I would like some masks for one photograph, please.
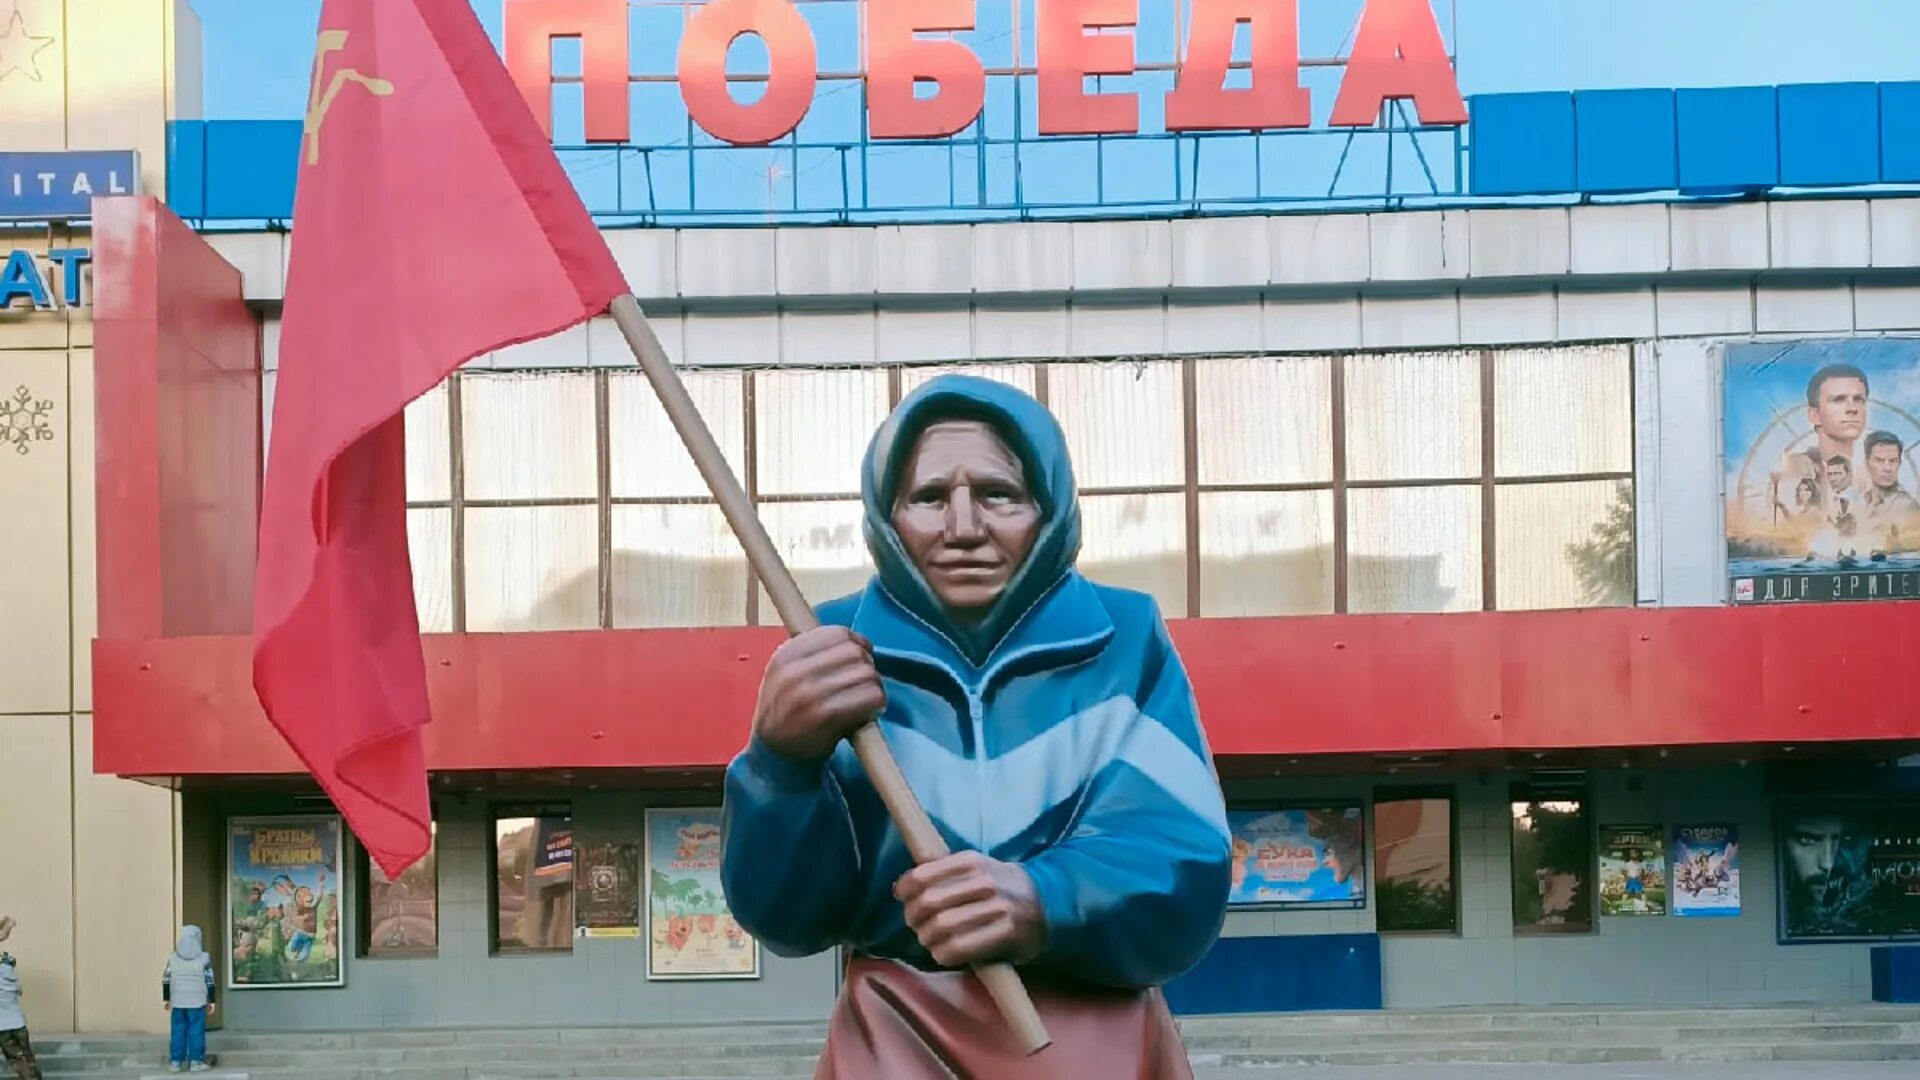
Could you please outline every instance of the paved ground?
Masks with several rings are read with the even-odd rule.
[[[1896,1080],[1913,1080],[1917,1075],[1914,1062],[1839,1063],[1765,1063],[1689,1064],[1637,1064],[1582,1066],[1560,1065],[1417,1065],[1370,1067],[1279,1067],[1267,1069],[1204,1067],[1196,1068],[1196,1080]],[[246,1070],[216,1070],[206,1074],[211,1080],[238,1080],[247,1076]],[[172,1080],[166,1073],[152,1073],[139,1080]]]

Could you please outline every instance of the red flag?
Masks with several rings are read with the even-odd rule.
[[[626,289],[617,265],[466,0],[325,0],[303,143],[256,578],[253,669],[255,689],[269,717],[333,800],[378,864],[394,875],[427,852],[430,812],[420,731],[430,716],[407,544],[402,409],[474,356],[572,326],[602,311]]]

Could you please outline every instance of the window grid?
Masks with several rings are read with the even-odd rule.
[[[1519,486],[1611,482],[1632,485],[1633,470],[1571,472],[1502,477],[1495,466],[1499,385],[1494,373],[1499,350],[1480,350],[1479,354],[1479,475],[1353,480],[1348,465],[1347,368],[1353,360],[1381,353],[1330,355],[1328,404],[1331,411],[1331,473],[1328,481],[1209,483],[1200,481],[1198,380],[1204,357],[1146,361],[1178,364],[1183,457],[1180,483],[1095,486],[1082,488],[1081,497],[1178,495],[1184,499],[1185,617],[1202,617],[1201,505],[1204,494],[1329,492],[1332,512],[1332,611],[1350,611],[1350,496],[1353,491],[1477,487],[1480,537],[1480,611],[1499,609],[1498,497],[1500,490]],[[615,626],[613,509],[617,507],[717,506],[709,496],[617,496],[612,493],[610,372],[592,372],[596,453],[596,494],[591,496],[497,499],[467,498],[462,383],[488,375],[455,374],[448,385],[449,499],[409,500],[409,509],[446,509],[451,513],[451,591],[453,631],[468,630],[466,516],[467,509],[595,506],[597,518],[597,623],[602,630]],[[857,490],[817,491],[763,495],[758,490],[758,381],[755,371],[742,372],[743,484],[755,505],[847,502],[860,499]],[[744,625],[758,625],[761,617],[758,582],[749,571],[738,607]],[[1049,362],[1030,361],[1036,399],[1049,406]],[[903,366],[885,368],[888,411],[902,399]],[[1622,345],[1610,360],[1628,367],[1629,377],[1627,408],[1632,411],[1630,352]]]

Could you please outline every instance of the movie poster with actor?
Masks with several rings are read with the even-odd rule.
[[[1920,803],[1895,800],[1872,805],[1838,804],[1794,807],[1785,814],[1779,829],[1783,925],[1784,937],[1803,940],[1908,939],[1920,937]]]
[[[1920,338],[1860,339],[1746,343],[1727,346],[1725,380],[1726,531],[1731,595],[1736,604],[1920,599],[1920,467],[1916,466],[1916,443],[1920,443]]]
[[[1366,897],[1363,813],[1358,805],[1298,809],[1237,810],[1227,813],[1232,845],[1230,905],[1241,907],[1364,907]]]
[[[1675,828],[1673,850],[1673,914],[1683,917],[1730,917],[1739,915],[1742,907],[1738,831],[1733,825],[1684,825]]]
[[[645,826],[646,928],[649,979],[750,979],[759,977],[759,945],[734,919],[720,884],[721,812],[719,808],[693,809],[647,809]]]
[[[344,986],[344,954],[341,948],[342,825],[337,815],[230,819],[227,836],[229,921],[227,945],[227,984],[236,989]]]
[[[1662,916],[1667,912],[1667,880],[1664,832],[1659,826],[1606,826],[1601,828],[1599,858],[1601,915],[1606,916]]]

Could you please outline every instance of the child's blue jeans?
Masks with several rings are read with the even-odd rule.
[[[206,1030],[207,1008],[176,1008],[171,1011],[170,1063],[190,1063],[204,1061],[206,1056]]]

